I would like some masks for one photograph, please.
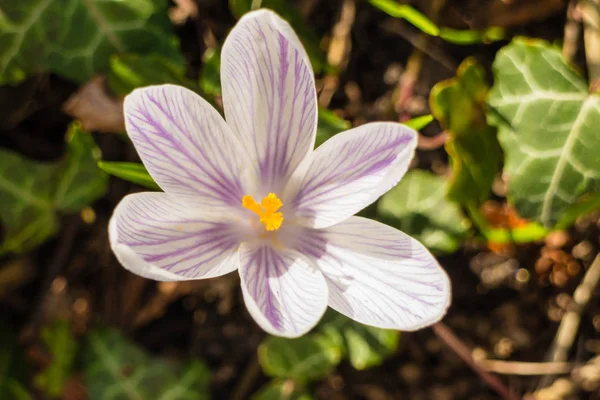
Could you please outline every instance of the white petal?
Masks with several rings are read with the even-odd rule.
[[[165,193],[153,193],[147,192],[127,196],[116,206],[109,225],[109,235],[111,247],[117,258],[125,268],[140,276],[161,281],[174,281],[210,278],[220,276],[236,270],[239,264],[239,258],[236,251],[240,243],[240,230],[233,223],[222,221],[211,222],[199,215],[193,213],[187,205]]]
[[[323,228],[345,220],[370,204],[394,186],[406,172],[413,157],[417,142],[417,135],[415,131],[399,123],[370,123],[339,134],[326,142],[315,151],[307,161],[307,172],[302,176],[295,176],[284,197],[290,201],[298,216],[305,219],[310,226],[317,228]]]
[[[234,27],[225,42],[221,56],[221,75],[224,109],[227,122],[238,135],[253,162],[253,166],[260,177],[264,194],[269,191],[279,192],[281,185],[314,147],[317,119],[317,99],[313,71],[305,51],[289,24],[271,11],[263,9],[246,14]]]
[[[137,89],[125,98],[124,108],[127,131],[149,173],[164,191],[183,199],[196,206],[219,207],[225,205],[240,206],[242,196],[246,194],[243,186],[242,169],[245,165],[240,143],[217,111],[201,97],[186,88],[172,85],[163,85]]]
[[[247,309],[256,322],[267,332],[274,335],[288,337],[298,337],[309,331],[321,318],[327,307],[327,285],[323,276],[305,257],[298,253],[290,250],[280,249],[275,250],[268,244],[252,246],[245,244],[240,249],[240,272],[242,290]]]
[[[326,229],[316,230],[303,236],[303,244],[297,249],[314,260],[325,276],[329,287],[329,306],[341,313],[363,324],[385,328],[409,331],[420,329],[439,321],[445,314],[450,302],[450,282],[446,273],[422,244],[409,236],[393,228],[375,221],[359,217],[351,217],[346,221]]]

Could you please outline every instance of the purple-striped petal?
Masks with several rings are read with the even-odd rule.
[[[221,56],[221,75],[224,109],[227,122],[238,135],[249,155],[260,178],[261,186],[256,189],[260,192],[278,192],[287,178],[314,147],[317,118],[317,102],[314,78],[310,62],[298,38],[288,23],[271,11],[263,9],[246,14],[235,26],[225,41]]]
[[[450,303],[450,282],[446,273],[422,244],[409,236],[393,228],[375,221],[359,217],[352,217],[344,222],[322,230],[315,230],[303,236],[299,250],[311,257],[326,277],[329,289],[329,306],[341,313],[363,324],[380,327],[408,331],[417,330],[439,321],[444,315]]]
[[[161,281],[172,281],[211,278],[223,275],[236,270],[239,264],[239,258],[236,251],[240,243],[240,228],[222,217],[212,222],[203,217],[199,213],[191,211],[189,206],[165,193],[153,193],[147,192],[125,196],[115,209],[109,225],[109,235],[111,247],[117,258],[124,267],[134,273],[143,277]],[[215,219],[216,215],[211,215],[211,220]]]
[[[239,207],[242,196],[246,193],[242,186],[242,168],[247,166],[243,159],[239,142],[218,112],[200,96],[185,88],[172,85],[160,85],[135,90],[125,98],[124,108],[127,131],[149,173],[163,190],[196,206],[219,207],[226,205]]]
[[[370,204],[394,186],[404,175],[413,157],[417,141],[416,131],[397,123],[370,123],[339,134],[326,142],[315,151],[309,160],[310,164],[303,176],[295,176],[284,198],[290,199],[297,216],[305,220],[308,225],[317,228],[327,227],[345,220]]]
[[[243,295],[248,312],[264,330],[274,335],[289,337],[297,337],[303,335],[315,326],[327,308],[327,285],[322,274],[311,265],[305,257],[295,251],[280,249],[275,250],[268,243],[254,246],[243,244],[240,249],[240,266],[239,271]]]

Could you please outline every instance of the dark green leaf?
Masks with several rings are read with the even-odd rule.
[[[210,372],[204,364],[196,360],[190,361],[183,365],[176,365],[161,359],[153,358],[138,347],[128,341],[118,331],[107,329],[98,329],[89,333],[84,355],[84,368],[90,400],[106,399],[107,393],[111,393],[111,399],[117,400],[201,400],[209,398],[209,384]]]
[[[8,0],[0,6],[0,84],[15,84],[32,74],[49,71],[78,82],[83,82],[91,78],[94,74],[107,71],[110,57],[114,53],[137,52],[151,52],[164,55],[179,62],[182,58],[167,13],[168,0],[139,0],[133,1],[111,0]]]
[[[107,173],[128,181],[148,188],[154,190],[161,190],[161,189],[152,178],[143,164],[130,162],[118,162],[98,161],[98,167]]]
[[[251,400],[311,400],[314,398],[300,388],[298,388],[298,384],[290,380],[281,381],[279,380],[274,380],[265,385],[259,392],[252,396]]]
[[[32,398],[26,388],[27,375],[26,364],[23,358],[23,350],[16,341],[16,328],[4,324],[0,324],[0,399],[15,400],[31,400]]]
[[[42,329],[41,334],[41,338],[51,358],[49,365],[40,373],[35,378],[35,385],[45,393],[50,398],[58,398],[62,393],[64,385],[73,372],[75,358],[77,354],[77,343],[71,332],[70,324],[65,320],[58,320],[51,325]]]
[[[329,310],[319,325],[319,330],[342,348],[344,353],[354,368],[361,370],[373,367],[379,365],[388,357],[396,351],[400,335],[399,331],[378,328],[364,325],[354,321],[336,312]]]
[[[493,65],[495,83],[490,93],[488,102],[493,109],[488,115],[489,121],[498,127],[499,139],[505,154],[505,166],[504,173],[508,180],[508,199],[522,217],[537,220],[550,229],[563,218],[564,213],[586,196],[600,194],[600,161],[598,157],[600,146],[600,136],[597,128],[600,124],[600,94],[590,94],[585,80],[563,60],[559,50],[542,41],[522,38],[518,38],[498,52]]]
[[[445,195],[447,188],[446,182],[443,178],[421,170],[410,170],[398,184],[381,198],[377,206],[380,220],[394,226],[417,239],[433,252],[440,253],[449,253],[457,250],[467,236],[470,225],[469,221],[463,215],[459,206],[449,201]]]
[[[451,158],[452,174],[448,188],[448,199],[463,204],[471,203],[478,205],[488,199],[493,181],[501,166],[502,156],[495,129],[487,124],[484,110],[485,100],[488,90],[483,70],[472,57],[460,64],[456,77],[436,84],[430,94],[430,108],[442,127],[449,133],[449,139],[446,143],[446,149]]]
[[[340,361],[341,354],[339,348],[326,337],[318,335],[309,335],[294,339],[289,339],[277,337],[268,337],[258,348],[259,361],[266,375],[278,378],[293,379],[299,382],[305,382],[326,377]]]
[[[66,156],[60,161],[52,163],[45,163],[33,161],[11,151],[0,150],[0,215],[4,227],[5,237],[4,242],[0,244],[0,253],[11,252],[24,252],[36,246],[54,234],[58,227],[57,212],[73,213],[79,210],[103,195],[106,191],[107,175],[98,169],[96,164],[100,154],[91,136],[87,133],[82,131],[78,123],[73,123],[67,132],[68,151]]]
[[[185,67],[183,63],[174,62],[163,56],[152,54],[147,55],[129,54],[115,55],[110,59],[110,67],[107,77],[107,81],[110,88],[116,93],[123,96],[129,93],[136,88],[145,86],[169,83],[186,87],[198,92],[198,87],[192,80],[185,78]]]

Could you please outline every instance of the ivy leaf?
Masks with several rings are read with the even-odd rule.
[[[340,361],[341,353],[338,347],[326,337],[317,335],[309,335],[293,339],[289,339],[277,337],[268,337],[259,347],[258,351],[259,361],[266,375],[278,378],[292,379],[298,382],[306,382],[326,377]]]
[[[502,155],[495,129],[487,124],[484,109],[486,96],[489,88],[486,83],[483,68],[479,66],[474,58],[468,58],[459,66],[456,77],[436,84],[430,94],[430,106],[433,114],[443,128],[449,132],[449,139],[446,143],[446,149],[451,158],[452,174],[448,187],[447,195],[450,200],[463,204],[473,203],[477,205],[488,199],[493,181],[501,165]]]
[[[410,170],[400,182],[380,199],[377,206],[379,220],[394,226],[422,242],[427,248],[436,253],[450,253],[456,251],[466,237],[470,226],[469,222],[463,215],[459,206],[455,203],[450,202],[445,196],[446,190],[446,183],[443,178],[422,170]]]
[[[22,1],[4,1],[0,9],[0,84],[16,84],[32,74],[49,71],[78,82],[85,82],[95,74],[108,70],[109,56],[114,53],[135,52],[153,52],[177,60],[182,59],[167,13],[168,0],[139,0],[133,1],[111,0],[24,0]]]
[[[62,393],[64,385],[73,372],[74,364],[78,346],[76,341],[72,334],[68,321],[64,320],[58,320],[51,325],[42,329],[40,336],[51,357],[51,362],[46,369],[36,376],[34,381],[37,387],[43,390],[46,395],[50,398],[58,398]]]
[[[298,387],[298,384],[290,380],[274,380],[265,385],[259,392],[252,396],[251,400],[311,400],[314,398]]]
[[[23,358],[23,349],[18,345],[15,333],[15,328],[0,323],[0,399],[23,400],[31,400],[32,398],[26,388],[27,375],[26,364]]]
[[[120,55],[115,55],[110,58],[109,70],[107,74],[107,82],[110,88],[118,95],[125,96],[138,87],[168,83],[177,84],[198,92],[200,88],[193,81],[185,77],[185,67],[183,63],[175,62],[168,58],[157,54],[147,54],[143,55],[135,54],[124,54]]]
[[[131,162],[115,162],[101,161],[97,163],[99,168],[107,173],[122,179],[145,187],[154,190],[162,190],[152,178],[143,164]]]
[[[77,212],[104,194],[107,186],[107,177],[96,165],[100,153],[91,136],[82,130],[77,122],[70,126],[66,136],[68,144],[67,154],[60,162],[44,163],[30,160],[12,151],[0,150],[0,217],[3,224],[5,233],[4,240],[0,245],[0,254],[8,252],[24,252],[33,248],[52,236],[58,230],[58,221],[57,212],[66,213]]]
[[[304,22],[302,16],[292,4],[294,3],[286,0],[263,0],[259,2],[261,7],[267,8],[272,10],[279,14],[282,18],[288,21],[298,35],[311,61],[315,73],[319,73],[326,68],[326,61],[324,53],[320,48],[320,40],[316,33]],[[254,5],[254,0],[229,0],[229,6],[233,15],[239,18],[244,14],[252,10]]]
[[[115,399],[156,400],[201,400],[209,398],[209,385],[210,373],[207,367],[201,362],[197,360],[190,361],[182,365],[175,365],[164,360],[151,357],[141,349],[128,341],[117,330],[107,329],[98,329],[89,333],[84,353],[84,369],[90,400],[105,399],[108,392]]]
[[[562,58],[559,50],[540,40],[518,38],[499,51],[493,65],[495,83],[490,92],[488,103],[496,111],[488,113],[489,122],[498,127],[499,139],[505,154],[505,174],[508,178],[508,198],[522,217],[537,220],[547,227],[553,227],[562,217],[565,211],[578,202],[582,196],[600,192],[600,136],[597,129],[600,124],[600,95],[589,93],[587,83],[579,74],[568,66]]]
[[[319,325],[319,330],[328,337],[342,349],[345,357],[347,357],[354,368],[361,370],[380,365],[384,360],[395,352],[397,348],[400,335],[399,331],[378,328],[364,325],[354,321],[336,312],[329,310]]]

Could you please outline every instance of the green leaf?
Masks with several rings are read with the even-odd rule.
[[[37,388],[42,390],[50,398],[58,398],[62,393],[64,385],[73,372],[74,364],[78,346],[76,341],[71,331],[68,321],[64,320],[58,320],[51,325],[42,329],[40,336],[51,356],[51,361],[47,368],[36,376],[34,381]]]
[[[253,400],[311,400],[314,398],[300,388],[298,388],[298,384],[290,380],[274,380],[265,385],[261,390],[250,398]]]
[[[457,77],[437,83],[430,93],[430,108],[442,127],[448,132],[449,138],[446,144],[446,149],[451,158],[452,174],[448,188],[448,199],[463,204],[471,203],[478,205],[488,199],[493,181],[501,166],[502,154],[495,129],[487,124],[485,114],[485,98],[489,89],[485,80],[484,71],[474,58],[467,58],[458,68]]]
[[[161,359],[153,358],[138,347],[126,340],[118,331],[110,329],[98,329],[89,333],[84,354],[84,369],[90,400],[102,399],[147,400],[200,400],[209,398],[209,385],[210,373],[208,369],[202,362],[195,360],[190,361],[182,365],[176,365]]]
[[[491,90],[488,101],[494,111],[488,114],[489,122],[498,127],[499,139],[505,154],[505,167],[504,172],[508,179],[508,198],[522,217],[537,220],[547,227],[553,227],[570,207],[579,202],[582,196],[600,193],[600,163],[598,157],[600,146],[600,136],[597,128],[600,124],[600,95],[589,94],[587,83],[578,73],[568,66],[562,58],[559,50],[542,41],[518,38],[499,51],[493,65],[495,84]]]
[[[404,122],[402,123],[417,131],[421,130],[432,122],[434,119],[433,115],[429,114],[421,116],[419,116]]]
[[[317,335],[309,335],[294,339],[289,339],[277,337],[269,337],[260,344],[258,351],[259,361],[266,375],[278,378],[292,379],[298,382],[305,382],[326,377],[340,361],[341,355],[339,348],[326,337]]]
[[[404,4],[400,4],[395,0],[369,0],[371,4],[393,17],[405,19],[408,22],[423,32],[429,35],[441,38],[449,42],[462,45],[481,43],[487,43],[495,41],[502,40],[505,36],[504,30],[499,27],[491,27],[484,30],[460,30],[438,26],[426,16],[409,5]]]
[[[438,253],[450,253],[456,251],[467,236],[470,225],[458,205],[449,201],[445,195],[447,188],[446,182],[443,178],[421,170],[410,170],[400,182],[380,199],[377,206],[379,219],[386,223],[394,226],[417,239],[433,252]]]
[[[131,162],[118,162],[98,161],[98,167],[107,173],[128,181],[148,188],[154,190],[162,190],[150,175],[143,164]]]
[[[117,94],[123,96],[128,94],[136,88],[145,86],[169,83],[186,87],[197,92],[199,91],[199,87],[192,80],[185,78],[185,67],[183,63],[174,62],[166,57],[155,54],[148,54],[144,55],[134,54],[124,54],[122,55],[115,55],[110,58],[110,64],[107,76],[107,82],[110,88]]]
[[[21,400],[32,400],[32,396],[28,393],[26,384],[27,378],[27,366],[23,357],[23,350],[17,342],[16,333],[16,328],[0,323],[0,399]]]
[[[24,252],[37,246],[55,233],[58,228],[57,212],[66,213],[73,213],[90,204],[105,193],[107,185],[107,175],[98,169],[96,164],[100,154],[91,136],[82,130],[77,122],[70,126],[66,136],[68,144],[67,155],[59,162],[45,163],[30,160],[12,151],[0,150],[0,217],[3,224],[5,235],[4,242],[0,243],[0,254],[8,252]]]
[[[20,0],[18,1],[4,1],[0,9],[0,84],[16,84],[32,74],[49,71],[78,82],[84,82],[97,73],[104,72],[108,69],[110,55],[117,53],[134,52],[146,53],[151,52],[163,55],[177,61],[182,59],[167,13],[168,0],[140,0],[132,1],[110,0]]]
[[[320,47],[320,40],[316,33],[305,23],[302,17],[297,10],[292,4],[294,3],[287,0],[229,0],[230,9],[233,15],[239,18],[244,14],[254,9],[262,7],[273,10],[290,24],[299,37],[311,61],[315,73],[319,73],[327,67],[325,56]]]
[[[217,96],[221,94],[220,69],[220,53],[221,49],[209,49],[204,53],[202,70],[199,83],[202,90],[208,95]]]
[[[380,365],[385,359],[394,353],[397,349],[400,333],[399,331],[378,328],[364,325],[354,321],[336,312],[329,311],[319,325],[319,330],[342,348],[345,357],[347,357],[354,368],[361,370]]]
[[[318,121],[315,146],[316,148],[335,135],[350,128],[351,126],[350,122],[341,118],[336,114],[334,112],[324,108],[319,108],[318,113]]]
[[[566,209],[556,227],[558,229],[565,229],[572,225],[579,217],[584,216],[597,210],[600,209],[600,193],[589,193],[581,197],[578,202],[572,205]]]

